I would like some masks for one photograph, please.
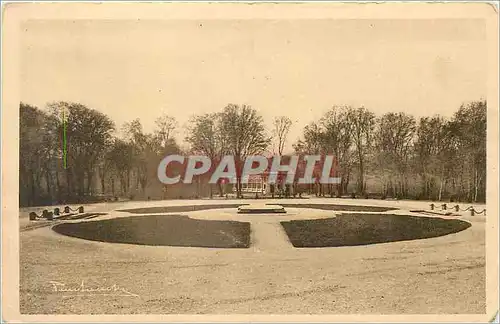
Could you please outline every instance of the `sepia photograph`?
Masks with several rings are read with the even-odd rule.
[[[2,305],[6,321],[267,321],[493,321],[498,311],[498,6],[487,3],[162,3],[11,3],[3,6],[2,85]]]

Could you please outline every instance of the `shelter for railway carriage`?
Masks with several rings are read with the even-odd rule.
[[[305,161],[301,156],[298,161],[297,168],[293,173],[294,183],[287,185],[285,181],[288,174],[287,172],[272,172],[276,174],[276,184],[269,184],[268,180],[271,174],[272,161],[273,157],[268,157],[268,168],[261,174],[247,176],[247,179],[242,179],[242,184],[241,193],[254,193],[262,195],[267,195],[273,192],[273,188],[275,194],[283,194],[294,195],[294,192],[312,191],[317,192],[319,185],[318,180],[316,183],[298,184],[298,179],[304,176],[306,165]],[[313,172],[313,178],[320,179],[322,172],[323,164],[320,162],[315,165]],[[291,156],[281,156],[281,164],[285,165],[289,164]],[[235,182],[232,186],[232,191],[236,193],[237,189],[236,179],[231,179]],[[334,176],[336,164],[329,175]]]
[[[270,172],[264,172],[263,174],[255,175],[250,175],[245,178],[247,179],[242,179],[242,184],[241,193],[256,193],[266,195],[270,193],[272,185],[268,183],[268,179],[270,175]],[[275,185],[276,191],[280,190],[285,190],[285,177],[281,174],[277,174],[277,181]],[[237,186],[235,182],[231,191],[236,192]],[[289,192],[292,194],[294,192]]]

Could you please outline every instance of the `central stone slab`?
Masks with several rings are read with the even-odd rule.
[[[286,213],[286,211],[283,206],[279,205],[254,204],[249,204],[251,205],[243,205],[238,207],[238,213],[245,213],[249,214],[252,213],[256,214],[269,213]]]

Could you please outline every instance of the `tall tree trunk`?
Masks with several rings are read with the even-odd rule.
[[[127,172],[129,171],[122,171],[122,173],[120,175],[120,185],[121,193],[124,197],[125,196],[128,194],[127,181],[128,183],[127,176]]]
[[[61,200],[61,194],[62,192],[61,185],[59,177],[59,172],[57,169],[55,175],[56,180],[57,192],[57,198],[58,204]]]
[[[66,199],[69,199],[72,194],[73,194],[72,191],[73,188],[72,183],[72,179],[71,175],[70,170],[69,168],[66,168],[66,187]]]
[[[78,193],[78,196],[83,196],[85,183],[84,182],[84,172],[80,170],[77,170],[76,175],[76,181]]]
[[[351,173],[350,169],[347,173],[346,178],[344,184],[343,192],[346,193],[348,193],[348,187],[350,180],[350,171]]]
[[[472,185],[471,184],[470,173],[469,173],[467,178],[466,187],[466,193],[467,201],[470,202],[472,201],[471,193],[471,189]]]
[[[345,177],[344,179],[344,174],[341,175],[340,184],[338,186],[338,197],[341,197],[343,194],[344,185]]]
[[[441,201],[442,199],[443,182],[443,181],[441,178],[440,183],[440,185],[438,195],[438,201]]]
[[[364,160],[361,151],[359,154],[359,169],[358,188],[358,193],[362,195],[365,193],[364,184]]]
[[[223,197],[223,189],[222,184],[219,180],[218,184],[219,196],[222,197]]]
[[[105,185],[106,171],[103,165],[98,168],[99,179],[100,178],[101,193],[104,194],[105,194]]]
[[[41,202],[41,200],[40,193],[42,192],[41,183],[41,177],[42,177],[40,173],[36,173],[38,174],[35,174],[35,184],[36,192],[38,192],[38,194],[35,193],[35,197],[37,201]]]
[[[33,170],[31,173],[31,195],[29,199],[30,203],[31,206],[35,205],[36,201],[35,196],[36,198],[36,187],[35,185],[36,181],[35,177],[35,173]]]
[[[111,177],[111,187],[113,198],[115,195],[115,181],[114,177]]]
[[[131,175],[129,169],[126,174],[126,191],[127,195],[130,189],[130,181]]]
[[[92,193],[92,185],[93,177],[92,170],[88,171],[87,172],[87,183],[86,194],[89,195]]]
[[[478,176],[478,172],[476,168],[475,173],[475,177],[474,181],[475,185],[474,196],[474,202],[477,202],[478,190],[479,183]]]
[[[105,194],[105,179],[104,174],[100,177],[101,187],[101,193],[104,194]]]
[[[236,185],[237,185],[236,191],[237,195],[237,198],[242,198],[242,190],[241,192],[242,187],[241,180],[241,176],[239,175],[237,175],[237,181]]]
[[[51,176],[50,171],[46,171],[45,174],[46,184],[47,194],[52,202],[53,199],[51,184]]]
[[[422,183],[422,196],[424,199],[428,199],[428,185],[427,178],[425,174],[426,173],[422,173],[421,175]]]

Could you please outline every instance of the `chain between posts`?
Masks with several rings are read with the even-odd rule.
[[[473,216],[476,214],[482,214],[486,215],[486,209],[481,210],[481,211],[476,210],[473,206],[468,207],[464,209],[460,208],[459,204],[452,207],[454,208],[456,212],[463,211],[469,211],[471,212],[471,216]],[[441,209],[443,210],[447,210],[447,205],[446,203],[441,205]],[[431,203],[430,206],[431,210],[435,210],[433,209],[438,205],[436,205],[433,203]]]
[[[36,220],[41,218],[49,220],[53,220],[55,216],[59,216],[61,213],[59,208],[55,208],[54,211],[50,211],[46,209],[42,211],[41,215],[40,216],[35,212],[30,212],[29,215],[29,219],[32,220]],[[84,208],[83,206],[77,207],[79,208],[73,209],[69,206],[65,206],[63,210],[64,210],[63,213],[68,213],[73,212],[84,213]]]

